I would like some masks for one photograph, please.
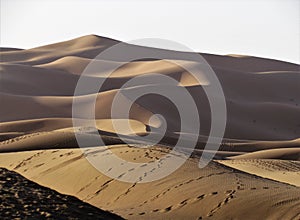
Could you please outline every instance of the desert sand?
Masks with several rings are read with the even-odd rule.
[[[61,193],[73,196],[102,210],[108,211],[127,219],[300,219],[300,98],[299,94],[300,78],[299,65],[276,60],[247,56],[201,54],[211,66],[218,77],[222,86],[226,100],[227,112],[227,121],[225,133],[221,146],[207,167],[199,169],[198,163],[209,133],[211,121],[209,103],[202,88],[211,84],[204,79],[198,82],[185,70],[171,62],[174,54],[181,54],[183,62],[192,67],[196,64],[186,52],[166,51],[170,58],[166,60],[139,60],[125,63],[110,76],[96,94],[80,94],[74,98],[74,90],[80,76],[88,64],[100,53],[120,41],[93,35],[89,35],[64,42],[25,50],[4,48],[0,53],[0,97],[1,104],[0,113],[0,167],[16,172],[36,183]],[[183,133],[188,145],[190,136],[198,136],[198,142],[193,154],[182,167],[163,179],[147,183],[127,183],[113,179],[101,173],[88,162],[78,145],[74,132],[80,133],[81,137],[89,142],[89,154],[102,158],[111,152],[101,146],[95,146],[93,140],[100,134],[106,145],[114,154],[128,161],[146,163],[155,160],[164,163],[163,157],[169,153],[180,134],[180,120],[177,110],[165,99],[151,94],[140,98],[131,106],[129,119],[120,116],[113,119],[110,114],[113,99],[124,83],[136,76],[146,75],[154,71],[171,77],[178,81],[178,87],[185,87],[194,99],[198,108],[201,125],[200,133]],[[85,128],[73,128],[72,117],[72,103],[75,98],[83,107],[88,109],[92,95],[97,97],[95,108],[95,123],[99,133],[91,133]],[[150,131],[159,133],[160,119],[149,120],[155,114],[163,115],[168,124],[167,131],[162,141],[157,145],[141,148],[132,135],[147,135]],[[91,82],[105,76],[108,66],[122,63],[122,58],[118,60],[96,60],[104,68],[88,74],[85,78]],[[142,88],[150,88],[151,84],[147,83],[125,89],[137,93]],[[142,47],[128,44],[128,48],[139,49],[153,53],[159,49]],[[130,144],[122,142],[118,135],[130,140]],[[121,100],[126,104],[131,101],[124,95]],[[154,170],[150,169],[141,178],[147,177]],[[119,128],[117,133],[112,123],[117,122]],[[125,126],[128,120],[131,126],[130,130]],[[131,170],[127,170],[123,175],[130,175]],[[156,169],[162,169],[159,165]]]

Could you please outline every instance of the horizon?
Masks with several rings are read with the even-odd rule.
[[[300,64],[300,22],[299,1],[295,0],[282,1],[245,1],[241,2],[231,1],[225,3],[220,1],[203,1],[199,2],[191,1],[187,3],[180,1],[172,2],[168,1],[156,2],[149,4],[144,1],[129,1],[125,2],[115,1],[108,2],[100,1],[75,1],[71,3],[67,1],[54,2],[48,1],[39,2],[34,0],[23,2],[17,0],[13,1],[1,0],[1,24],[0,47],[27,49],[68,40],[91,34],[118,40],[125,42],[141,38],[159,38],[174,41],[185,45],[196,52],[220,55],[238,55],[251,56],[278,60],[292,63]],[[178,16],[178,14],[185,12],[185,17]],[[118,18],[122,16],[122,21]],[[72,10],[69,9],[72,4]]]
[[[139,46],[153,48],[158,49],[169,50],[177,52],[193,52],[201,54],[207,54],[219,56],[223,56],[242,57],[252,57],[262,59],[274,60],[277,61],[289,63],[299,65],[300,63],[298,63],[282,60],[277,59],[273,58],[265,57],[243,54],[232,54],[234,53],[228,54],[215,54],[207,52],[196,51],[192,51],[184,50],[184,47],[183,50],[172,48],[162,47],[150,45],[136,44],[130,42],[128,43],[134,45]],[[35,46],[37,47],[28,48],[24,48],[8,47],[4,47],[0,46],[0,49],[3,48],[22,49],[21,50],[33,49],[41,47],[64,42],[72,40],[83,37],[92,36],[96,36],[101,38],[105,38],[122,42],[124,42],[124,41],[117,39],[111,38],[106,36],[102,36],[95,34],[86,34],[88,35],[78,36],[74,38],[68,39],[62,41],[56,42],[52,42],[47,44],[41,45]]]

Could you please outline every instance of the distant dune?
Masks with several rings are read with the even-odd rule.
[[[0,115],[0,166],[16,171],[31,180],[62,193],[72,195],[101,209],[107,210],[129,219],[300,219],[300,191],[300,65],[280,61],[248,56],[230,55],[224,56],[200,53],[213,69],[219,79],[224,92],[227,110],[227,121],[224,138],[218,152],[210,152],[215,154],[214,159],[207,167],[200,169],[197,165],[199,158],[203,152],[206,141],[211,128],[210,107],[203,87],[211,87],[210,82],[203,78],[199,82],[184,69],[172,62],[178,54],[182,57],[181,61],[193,69],[198,63],[186,52],[171,51],[164,50],[168,56],[168,60],[145,59],[124,63],[125,57],[112,60],[96,60],[97,64],[104,67],[87,75],[83,78],[92,84],[98,79],[105,79],[109,67],[117,64],[122,66],[109,76],[96,94],[84,93],[74,96],[74,91],[80,76],[90,62],[100,53],[120,41],[93,35],[89,35],[67,41],[30,49],[0,48],[0,98],[1,102]],[[158,160],[169,152],[170,147],[174,146],[179,136],[184,137],[188,146],[190,138],[196,136],[198,140],[193,156],[177,171],[163,179],[149,183],[124,183],[110,178],[100,173],[88,163],[78,146],[74,132],[80,133],[81,137],[86,140],[92,152],[102,148],[95,144],[96,136],[100,134],[105,143],[117,155],[133,162]],[[143,81],[140,85],[127,88],[121,88],[124,83],[137,76],[149,77],[149,73],[161,73],[178,81],[178,87],[184,87],[192,95],[199,110],[201,125],[200,132],[181,133],[179,112],[166,99],[155,95],[147,95],[140,98],[131,106],[129,121],[131,129],[127,127],[127,119],[121,114],[112,119],[111,112],[112,102],[118,92],[122,94],[122,103],[127,104],[131,102],[124,92],[139,93],[143,87],[151,89],[153,85]],[[83,109],[88,109],[94,96],[96,97],[95,113],[97,133],[90,133],[87,128],[73,128],[72,115],[72,103],[75,98]],[[160,135],[160,127],[163,122],[158,118],[151,120],[155,114],[161,114],[168,124],[167,131],[160,143],[150,148],[139,148],[133,134],[146,135],[151,131],[156,135]],[[128,51],[132,48],[155,53],[158,49],[126,44]],[[125,144],[117,135],[129,140],[130,144]],[[113,122],[118,123],[119,131],[114,128]]]

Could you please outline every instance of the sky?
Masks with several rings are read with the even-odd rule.
[[[196,1],[190,0],[153,0],[149,1],[141,0],[136,1],[116,0],[81,0],[1,0],[1,16],[0,43],[1,47],[30,48],[71,39],[84,35],[93,34],[112,38],[123,41],[128,41],[143,38],[158,38],[175,41],[195,51],[216,54],[239,54],[270,58],[300,64],[300,0],[200,0]]]

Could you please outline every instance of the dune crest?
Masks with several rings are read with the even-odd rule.
[[[125,44],[124,49],[155,53],[162,50],[168,55],[165,60],[160,60],[147,58],[125,63],[126,54],[115,59],[101,60],[94,60],[97,55],[120,41],[94,35],[89,35],[67,41],[29,49],[1,48],[0,53],[0,166],[17,172],[31,180],[62,193],[72,195],[98,208],[111,211],[127,219],[295,219],[299,219],[300,193],[300,98],[299,93],[300,71],[299,65],[281,61],[248,56],[234,55],[224,56],[200,53],[213,69],[221,84],[225,97],[227,112],[227,122],[224,136],[218,151],[208,149],[204,149],[211,127],[211,110],[204,88],[211,88],[211,82],[203,76],[199,82],[185,69],[176,64],[175,57],[183,57],[180,61],[192,69],[198,67],[190,52],[182,52]],[[112,179],[96,170],[86,159],[87,155],[103,158],[112,153],[125,160],[135,163],[150,163],[158,160],[158,166],[145,172],[140,178],[145,178],[164,164],[164,158],[176,144],[180,136],[186,145],[180,147],[183,152],[189,151],[193,138],[197,140],[194,152],[184,165],[170,175],[157,181],[141,184],[137,182],[131,184]],[[185,89],[190,94],[199,110],[199,116],[201,124],[199,133],[189,126],[193,121],[180,122],[180,114],[169,99],[150,93],[138,99],[131,106],[128,118],[123,113],[121,107],[112,118],[111,111],[113,101],[118,94],[123,107],[131,104],[131,94],[141,93],[145,89],[158,89],[157,84],[175,94],[176,89]],[[74,92],[78,81],[85,69],[91,61],[100,66],[83,77],[91,86],[103,81],[102,87],[92,93],[89,89],[75,96]],[[88,111],[95,97],[95,124],[90,123],[91,119],[72,114],[72,104],[75,99],[84,111]],[[150,148],[147,143],[139,141],[137,137],[144,137],[151,134],[155,137],[162,135],[161,141]],[[202,169],[197,166],[202,153],[213,154],[215,159]],[[175,87],[157,81],[153,73],[159,73],[176,81]],[[85,141],[88,152],[85,156],[80,149],[75,135],[80,135]],[[140,84],[122,88],[123,84],[136,77],[141,77]],[[88,125],[74,128],[72,117]],[[114,72],[109,75],[110,68],[116,65],[121,66]],[[100,135],[106,148],[98,144],[97,139]],[[129,175],[133,170],[129,169],[119,176]],[[167,124],[165,133],[163,133],[164,119]],[[182,124],[187,128],[185,133],[181,131]],[[114,164],[109,164],[111,170]]]

